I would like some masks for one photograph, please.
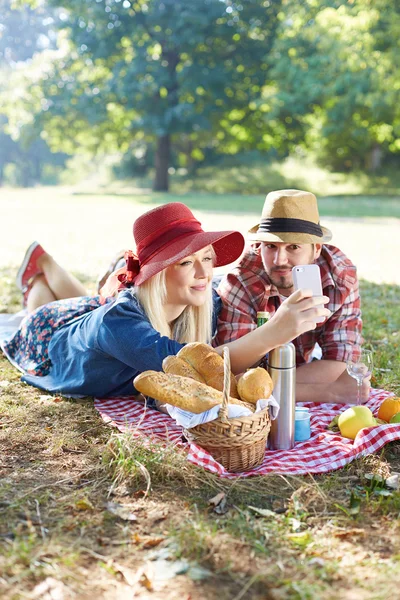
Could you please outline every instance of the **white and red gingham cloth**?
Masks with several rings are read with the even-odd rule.
[[[358,457],[374,453],[387,443],[400,439],[400,424],[386,424],[362,430],[354,441],[345,438],[326,429],[334,417],[351,405],[340,405],[309,403],[305,404],[310,410],[312,435],[310,439],[304,442],[298,442],[292,450],[278,451],[266,450],[264,461],[259,467],[242,473],[230,473],[201,448],[194,444],[189,445],[182,440],[182,430],[171,417],[150,408],[144,408],[144,403],[133,398],[95,399],[95,406],[105,421],[115,426],[122,432],[128,431],[135,436],[160,441],[171,442],[180,447],[188,449],[188,461],[226,478],[244,477],[274,473],[295,475],[328,472],[342,467]],[[367,405],[375,415],[382,401],[392,394],[383,390],[372,390]]]

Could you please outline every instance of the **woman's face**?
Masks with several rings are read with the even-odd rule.
[[[191,255],[186,257],[177,263],[166,268],[166,282],[167,296],[165,306],[167,317],[174,319],[188,306],[200,306],[205,302],[213,274],[214,252],[211,245]],[[170,316],[176,312],[176,316]]]

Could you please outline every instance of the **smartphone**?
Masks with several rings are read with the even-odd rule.
[[[320,270],[319,266],[315,264],[310,264],[308,265],[298,265],[292,268],[293,281],[295,290],[302,289],[312,289],[312,296],[322,296],[323,294]],[[325,317],[321,317],[315,322],[320,323],[326,321]]]

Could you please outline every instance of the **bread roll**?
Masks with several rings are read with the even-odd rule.
[[[261,367],[257,367],[246,371],[238,381],[238,390],[240,397],[243,401],[250,402],[256,404],[257,400],[262,399],[266,399],[271,396],[273,389],[273,383],[268,371]]]
[[[222,405],[223,393],[207,385],[186,377],[154,371],[145,371],[137,376],[133,382],[136,389],[143,394],[151,397],[164,403],[168,403],[188,411],[198,414],[207,410],[221,403]],[[245,406],[254,412],[254,405],[246,403],[234,398],[230,398],[229,403]]]
[[[203,343],[194,342],[186,344],[178,353],[177,357],[184,359],[187,362],[204,378],[206,384],[220,391],[223,391],[224,379],[224,360],[213,348]],[[231,374],[230,395],[231,397],[239,399],[236,380],[233,374]]]
[[[163,361],[162,365],[164,373],[168,373],[187,377],[193,379],[202,383],[206,383],[205,382],[204,378],[187,362],[185,360],[174,355],[166,357]]]

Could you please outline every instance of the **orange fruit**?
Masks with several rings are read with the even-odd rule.
[[[377,415],[378,418],[383,420],[389,422],[392,417],[396,414],[400,412],[400,397],[391,397],[384,400],[380,406]]]

